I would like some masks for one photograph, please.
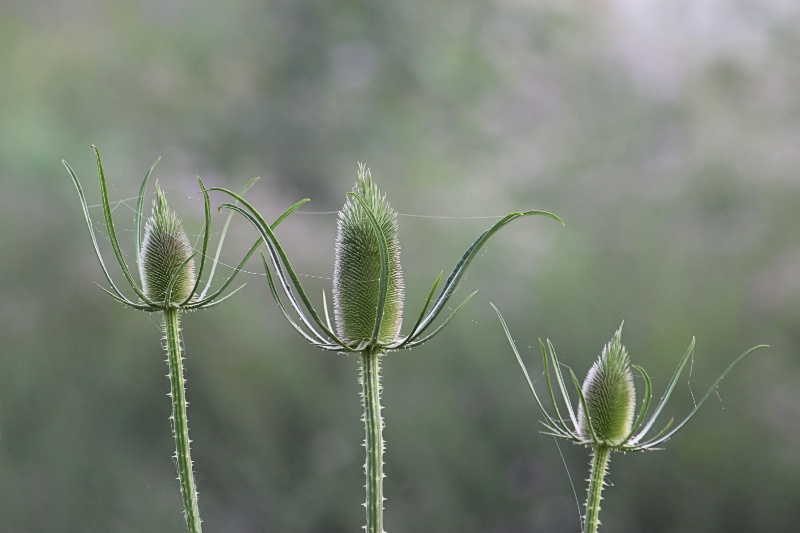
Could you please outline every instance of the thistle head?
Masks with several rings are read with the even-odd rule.
[[[585,407],[581,404],[578,411],[578,429],[584,439],[612,446],[624,443],[631,433],[634,418],[635,400],[635,391],[630,361],[626,348],[621,344],[621,333],[621,325],[589,371],[581,389],[585,400]]]
[[[547,434],[594,448],[603,447],[625,452],[657,449],[688,423],[731,371],[753,352],[766,346],[760,344],[744,352],[729,365],[709,388],[686,417],[677,425],[672,418],[655,436],[647,437],[667,403],[684,369],[694,353],[695,339],[690,343],[652,414],[647,418],[652,396],[652,382],[646,371],[641,366],[631,365],[627,352],[621,341],[621,325],[589,372],[581,388],[574,372],[567,367],[572,382],[578,390],[580,399],[576,417],[567,390],[562,366],[550,341],[540,343],[547,387],[555,415],[549,413],[537,392],[505,321],[497,308],[493,306],[540,411],[544,417],[543,423]],[[634,422],[635,392],[631,369],[637,370],[644,382],[644,392],[638,414]],[[563,416],[556,398],[548,360],[548,353],[556,383],[569,416]]]
[[[380,345],[389,345],[399,339],[404,303],[404,284],[400,259],[397,214],[373,182],[369,170],[360,164],[358,179],[353,192],[361,198],[349,197],[339,214],[333,283],[333,298],[335,319],[339,337],[348,343],[358,343],[372,339],[376,324],[380,319],[380,328],[377,340]],[[388,281],[382,292],[381,284],[382,257],[381,240],[386,242],[388,265]],[[379,302],[383,298],[384,302],[382,318],[377,316]]]
[[[502,218],[485,231],[469,246],[446,279],[440,273],[428,294],[417,320],[406,335],[400,335],[404,302],[404,284],[401,265],[397,215],[373,182],[369,170],[360,164],[358,179],[338,217],[333,286],[334,328],[323,292],[324,313],[316,312],[273,230],[276,223],[270,226],[253,206],[234,193],[220,188],[243,205],[222,204],[243,215],[255,226],[267,248],[269,258],[262,256],[271,294],[290,324],[311,344],[325,350],[341,352],[392,351],[418,346],[438,335],[475,293],[468,295],[437,327],[433,325],[455,293],[469,266],[489,239],[503,227],[516,219],[533,215],[544,215],[563,223],[556,215],[543,211],[512,212]],[[291,208],[287,213],[299,206],[301,202]]]
[[[182,224],[175,213],[169,209],[163,190],[156,184],[157,196],[153,204],[152,214],[146,222],[141,248],[140,271],[144,293],[152,302],[163,302],[164,307],[182,304],[192,293],[196,280],[192,246]],[[175,280],[167,302],[167,293],[173,278]]]

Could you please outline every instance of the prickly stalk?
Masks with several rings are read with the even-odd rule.
[[[361,369],[362,401],[364,409],[365,436],[366,460],[364,468],[366,476],[366,499],[365,503],[367,523],[365,529],[367,533],[385,533],[383,527],[383,478],[383,453],[385,449],[385,444],[383,438],[383,430],[384,424],[380,399],[381,390],[380,377],[380,357],[384,354],[379,350],[368,350],[361,353]]]
[[[179,322],[178,309],[164,309],[164,327],[166,348],[168,357],[170,388],[170,395],[172,403],[172,414],[171,419],[176,446],[175,460],[178,472],[185,516],[189,533],[201,533],[201,524],[196,486],[194,481],[190,451],[190,441],[188,433],[187,405],[185,393],[185,382],[183,372],[183,362]]]

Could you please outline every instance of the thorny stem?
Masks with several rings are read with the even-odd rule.
[[[593,447],[590,477],[586,506],[586,512],[583,533],[597,533],[600,522],[599,517],[601,496],[604,486],[608,463],[610,456],[611,448],[601,445]]]
[[[383,354],[380,348],[364,350],[361,354],[361,372],[362,400],[364,411],[363,419],[366,433],[365,441],[366,455],[365,469],[366,479],[366,516],[367,522],[365,528],[366,533],[385,533],[383,526],[383,454],[385,447],[382,433],[384,425],[381,411],[380,396],[381,389],[380,380],[380,358]]]
[[[163,311],[164,317],[164,328],[169,370],[170,390],[170,395],[172,402],[172,414],[171,421],[176,444],[175,462],[178,472],[184,506],[184,513],[189,533],[201,533],[201,522],[198,504],[197,492],[192,469],[192,462],[190,454],[190,441],[188,433],[187,406],[185,394],[185,382],[183,374],[183,363],[179,321],[179,310],[175,308],[167,308]]]

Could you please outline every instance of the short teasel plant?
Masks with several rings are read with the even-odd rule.
[[[170,394],[172,405],[171,423],[176,445],[175,460],[178,472],[187,528],[190,533],[201,533],[201,522],[190,451],[183,365],[183,350],[179,318],[181,312],[207,308],[224,301],[242,286],[222,296],[246,262],[261,245],[260,238],[248,251],[233,272],[218,289],[208,294],[230,219],[226,222],[219,241],[210,274],[202,291],[198,291],[205,266],[210,237],[210,202],[208,192],[200,179],[198,181],[204,198],[205,210],[205,221],[199,265],[195,264],[196,253],[179,218],[168,206],[165,195],[157,184],[151,215],[142,228],[143,206],[147,185],[155,164],[147,172],[140,186],[135,214],[136,256],[142,286],[136,283],[122,253],[115,229],[104,170],[98,149],[94,147],[99,176],[102,207],[109,240],[123,274],[135,297],[131,298],[125,295],[114,282],[102,257],[84,191],[73,169],[63,160],[77,190],[96,255],[110,289],[104,288],[113,298],[131,308],[147,312],[160,312],[163,318],[164,342],[169,370]],[[304,202],[299,202],[284,213],[272,224],[273,228]],[[242,189],[242,195],[252,184],[252,180]]]
[[[365,429],[366,519],[365,532],[383,533],[384,427],[381,402],[381,360],[388,352],[420,346],[438,334],[475,293],[471,294],[434,328],[433,324],[446,307],[470,264],[487,240],[501,228],[518,218],[534,215],[545,215],[563,224],[556,215],[543,211],[516,212],[505,216],[477,238],[462,256],[434,299],[442,277],[440,273],[428,295],[416,321],[406,335],[401,334],[405,294],[398,235],[398,215],[374,183],[370,171],[361,164],[356,184],[339,214],[333,281],[334,328],[323,291],[323,314],[318,313],[312,305],[284,251],[269,225],[253,206],[238,195],[220,188],[240,203],[221,205],[240,213],[255,226],[266,246],[270,261],[262,255],[271,294],[290,324],[311,344],[325,350],[358,354],[360,361],[360,381]],[[276,275],[282,289],[276,288]]]
[[[552,344],[548,339],[546,345],[540,341],[545,379],[554,414],[548,412],[538,394],[504,319],[497,308],[493,305],[543,418],[544,434],[564,439],[591,448],[592,454],[586,504],[582,533],[596,533],[600,524],[599,517],[600,507],[611,451],[623,452],[656,450],[674,435],[693,417],[731,371],[754,351],[765,346],[761,345],[749,349],[734,360],[708,389],[701,399],[684,419],[676,426],[672,418],[654,435],[651,431],[669,399],[686,365],[693,357],[695,342],[694,337],[681,359],[652,415],[647,418],[652,396],[652,382],[646,371],[640,366],[631,364],[627,350],[621,340],[622,324],[590,369],[581,387],[574,372],[567,367],[570,379],[577,393],[578,403],[573,406],[562,368]],[[640,409],[636,414],[636,396],[633,371],[640,375],[644,382],[644,392]],[[553,375],[563,401],[563,411],[559,406],[553,384]]]

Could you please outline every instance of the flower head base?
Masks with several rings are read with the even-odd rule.
[[[377,318],[376,314],[382,294],[385,299],[377,341],[382,345],[388,345],[398,340],[402,321],[404,298],[404,285],[400,257],[397,214],[373,182],[369,170],[360,164],[358,180],[353,192],[363,198],[365,205],[351,196],[339,213],[332,295],[337,331],[340,338],[349,344],[357,344],[372,338]],[[382,252],[381,241],[385,241],[388,264],[387,287],[381,287]],[[370,213],[377,223],[373,224]]]
[[[99,175],[101,198],[104,218],[112,248],[126,281],[138,299],[128,298],[113,281],[103,259],[94,230],[87,200],[76,174],[66,161],[62,161],[70,175],[77,190],[97,259],[110,288],[105,290],[116,300],[130,307],[149,312],[162,311],[170,307],[188,310],[210,307],[223,301],[239,290],[242,286],[220,297],[247,261],[261,245],[260,239],[252,246],[225,282],[214,292],[207,296],[227,231],[228,223],[222,232],[209,275],[203,290],[198,293],[200,281],[204,271],[210,238],[210,198],[202,180],[198,180],[204,199],[205,219],[202,245],[196,274],[193,256],[196,255],[178,218],[168,207],[164,194],[158,186],[152,215],[147,222],[142,237],[142,211],[148,181],[155,164],[147,172],[140,186],[135,214],[136,256],[142,282],[141,288],[135,281],[121,251],[115,229],[104,170],[98,149],[93,146]],[[291,207],[274,222],[274,227],[306,201],[304,200]],[[243,195],[254,182],[255,178],[248,182],[242,190]]]
[[[632,427],[635,405],[635,391],[630,362],[626,348],[621,343],[621,334],[622,326],[620,326],[613,338],[604,348],[600,356],[590,369],[583,384],[582,391],[586,406],[585,412],[581,403],[578,407],[578,426],[583,439],[592,439],[592,435],[599,441],[611,446],[620,444],[629,436]]]
[[[766,347],[762,345],[751,348],[735,359],[709,388],[694,409],[675,427],[671,418],[659,432],[653,436],[648,435],[669,399],[684,369],[694,352],[695,341],[694,337],[681,359],[661,399],[649,419],[645,422],[652,397],[652,383],[647,373],[639,366],[630,364],[627,352],[621,342],[621,325],[589,372],[582,387],[573,371],[568,368],[569,376],[578,395],[577,409],[573,407],[561,367],[552,344],[548,339],[546,344],[540,341],[545,377],[554,415],[550,414],[541,401],[504,320],[498,309],[493,306],[544,419],[542,423],[547,430],[543,433],[595,448],[601,447],[622,452],[655,449],[673,436],[695,415],[731,370],[757,349]],[[645,388],[641,407],[634,421],[635,397],[631,368],[636,370],[644,380]],[[557,401],[548,361],[548,355],[566,413],[564,417]]]
[[[227,203],[221,206],[237,211],[250,221],[259,232],[267,248],[269,261],[264,257],[264,266],[272,296],[289,322],[309,343],[325,350],[345,352],[359,352],[376,349],[391,351],[421,345],[442,330],[474,293],[470,295],[433,331],[427,332],[447,305],[470,264],[490,237],[513,220],[532,215],[545,215],[563,224],[560,218],[546,211],[511,212],[481,234],[466,250],[434,299],[442,277],[441,272],[429,293],[417,320],[405,337],[399,333],[403,311],[404,287],[400,265],[396,214],[375,186],[368,170],[361,165],[357,184],[340,214],[334,277],[334,311],[337,327],[333,328],[323,292],[323,314],[318,313],[310,301],[275,234],[257,210],[240,196],[226,189],[214,188],[231,196],[242,206]],[[282,294],[278,291],[274,277],[279,279]]]
[[[166,305],[179,304],[190,297],[196,280],[192,247],[184,228],[177,216],[168,206],[163,191],[156,185],[157,197],[154,201],[152,215],[146,222],[141,249],[140,274],[142,279],[143,291],[148,298]]]

